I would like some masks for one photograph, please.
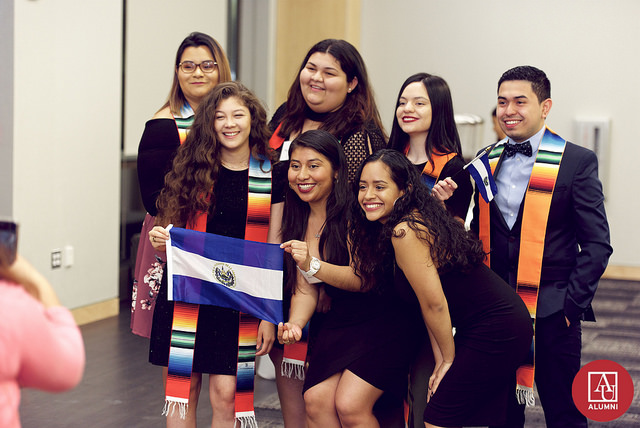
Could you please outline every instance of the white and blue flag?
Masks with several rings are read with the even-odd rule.
[[[488,203],[492,200],[497,193],[497,187],[490,168],[488,158],[488,150],[485,150],[481,155],[477,157],[465,166],[476,183],[476,187],[485,201]]]
[[[170,239],[167,243],[168,300],[173,300],[196,304],[211,305],[234,309],[275,324],[283,321],[282,295],[283,291],[283,250],[277,245],[222,236],[174,227],[169,227]]]

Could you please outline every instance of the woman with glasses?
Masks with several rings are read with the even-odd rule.
[[[174,67],[173,80],[168,99],[159,111],[147,122],[139,145],[137,163],[139,184],[143,203],[147,213],[142,228],[136,261],[133,286],[131,326],[133,333],[146,337],[150,335],[153,310],[159,289],[163,271],[163,261],[145,237],[154,225],[154,217],[157,213],[156,200],[164,185],[165,174],[170,170],[173,158],[178,148],[184,141],[199,105],[205,96],[219,83],[231,81],[231,73],[228,61],[222,48],[216,40],[206,34],[193,32],[183,40],[177,51]]]

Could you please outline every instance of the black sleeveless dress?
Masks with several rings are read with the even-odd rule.
[[[392,394],[399,398],[406,398],[408,367],[415,353],[415,346],[406,327],[408,321],[406,307],[389,286],[388,292],[349,292],[325,285],[325,290],[332,298],[331,308],[325,315],[320,327],[315,333],[308,354],[308,366],[304,386],[304,391],[325,380],[335,374],[347,370],[379,389]]]
[[[508,394],[515,394],[515,370],[525,359],[530,349],[533,332],[532,322],[524,303],[511,287],[482,263],[466,272],[454,271],[441,275],[440,279],[448,304],[452,323],[455,328],[455,359],[426,408],[423,421],[439,426],[482,426],[503,424],[506,419]],[[414,312],[420,309],[416,297],[401,269],[396,268],[396,289],[406,302],[412,304]]]

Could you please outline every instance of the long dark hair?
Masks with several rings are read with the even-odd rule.
[[[328,159],[334,172],[338,174],[326,203],[326,221],[319,240],[319,247],[320,255],[323,260],[333,264],[342,265],[349,265],[349,256],[347,244],[347,224],[348,220],[344,215],[349,212],[352,196],[347,176],[347,161],[342,147],[337,139],[327,131],[319,130],[310,130],[297,137],[291,144],[289,151],[289,158],[296,148],[304,147],[312,149]],[[289,185],[286,192],[282,229],[283,242],[294,239],[303,241],[307,229],[310,210],[308,203],[302,201]],[[297,266],[289,254],[285,259],[287,273],[286,288],[291,292],[295,292],[296,277],[295,272]]]
[[[462,157],[462,150],[459,136],[455,122],[452,99],[449,87],[445,80],[440,77],[424,73],[418,73],[407,78],[401,87],[397,97],[396,106],[394,113],[393,124],[389,141],[389,147],[399,151],[404,152],[409,142],[409,135],[402,130],[398,123],[396,113],[402,93],[410,83],[421,82],[426,89],[431,103],[432,119],[425,143],[426,152],[433,166],[432,153],[436,152],[443,154],[456,153]]]
[[[465,229],[463,224],[453,218],[431,194],[429,190],[422,181],[416,169],[402,153],[391,149],[385,149],[377,152],[364,161],[357,172],[356,190],[364,167],[369,163],[380,161],[388,168],[392,180],[404,194],[395,202],[393,210],[385,223],[368,221],[362,209],[357,202],[353,205],[352,224],[350,229],[351,251],[359,275],[367,288],[379,288],[385,285],[376,282],[387,274],[384,270],[388,266],[393,250],[390,238],[399,236],[393,230],[400,222],[406,222],[410,228],[417,232],[417,236],[429,244],[431,256],[437,266],[439,273],[444,273],[456,269],[464,270],[482,262],[485,257],[481,242],[473,238]]]
[[[178,69],[180,61],[185,50],[190,47],[198,47],[203,46],[209,49],[218,68],[218,83],[230,82],[232,79],[229,62],[223,49],[217,41],[212,37],[204,33],[198,32],[192,32],[181,43],[177,51],[174,66],[174,72],[173,79],[168,99],[161,109],[169,106],[172,114],[178,114],[187,101],[179,84],[178,75]]]
[[[165,177],[165,185],[157,201],[158,211],[157,224],[164,226],[171,223],[182,228],[194,220],[199,213],[208,211],[211,206],[215,206],[215,194],[214,189],[220,166],[220,154],[221,146],[214,127],[216,110],[222,101],[231,97],[237,97],[249,110],[251,117],[251,128],[249,138],[249,144],[253,157],[270,160],[272,153],[268,146],[269,132],[266,120],[266,111],[257,97],[241,83],[235,82],[220,83],[204,98],[194,117],[194,122],[184,143],[180,146],[174,159],[171,171]]]
[[[356,77],[358,81],[357,86],[348,94],[343,106],[336,111],[328,114],[320,128],[325,130],[336,136],[339,140],[352,131],[362,128],[363,124],[372,122],[384,133],[382,124],[364,62],[360,54],[355,47],[345,40],[335,39],[325,39],[315,44],[309,51],[302,62],[288,93],[287,104],[287,112],[283,119],[279,135],[285,138],[293,133],[301,130],[306,117],[305,112],[308,107],[300,88],[299,74],[305,67],[311,55],[317,52],[331,54],[338,62],[342,70],[346,75],[347,82],[351,82]]]

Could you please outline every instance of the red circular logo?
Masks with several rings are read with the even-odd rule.
[[[574,402],[579,411],[587,418],[595,421],[604,422],[611,421],[618,418],[627,411],[632,402],[634,393],[633,381],[626,369],[616,362],[608,360],[597,360],[587,364],[578,372],[573,381],[572,392]]]

